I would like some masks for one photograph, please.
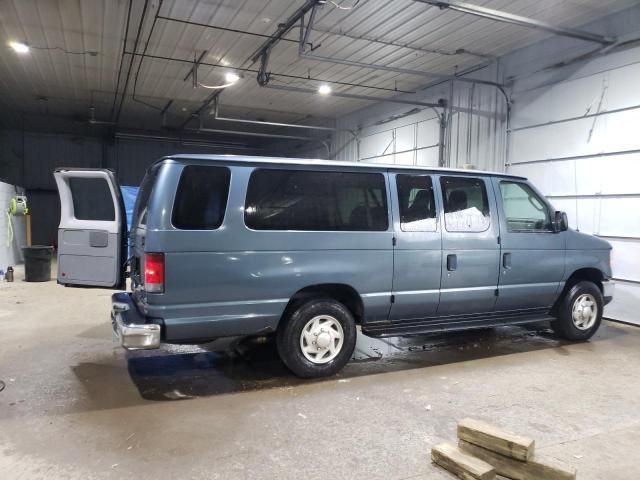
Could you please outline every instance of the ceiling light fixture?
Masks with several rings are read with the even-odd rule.
[[[237,82],[240,78],[241,77],[237,74],[233,72],[227,72],[225,75],[225,79],[227,83],[233,83]]]
[[[318,89],[318,93],[322,95],[329,95],[332,91],[331,87],[329,85],[325,84],[321,84]]]
[[[12,42],[9,42],[9,46],[15,50],[13,51],[15,51],[20,54],[24,54],[29,52],[29,46],[23,43],[14,41],[10,41]]]
[[[229,87],[233,85],[243,77],[232,71],[230,71],[225,74],[225,83],[222,85],[209,85],[201,83],[198,83],[198,86],[209,89],[223,89]]]

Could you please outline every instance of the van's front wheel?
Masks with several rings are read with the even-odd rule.
[[[285,365],[297,375],[304,378],[330,376],[339,371],[351,358],[355,345],[357,332],[354,319],[350,311],[341,303],[331,299],[324,298],[309,301],[300,306],[284,319],[279,328],[277,335],[277,345],[279,354]]]
[[[555,333],[569,340],[576,341],[581,341],[589,339],[598,329],[601,322],[603,311],[603,296],[598,286],[591,282],[587,281],[580,281],[570,288],[561,302],[558,308],[558,313],[557,320],[551,322],[551,326]]]

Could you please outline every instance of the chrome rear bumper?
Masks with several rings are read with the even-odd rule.
[[[119,339],[121,346],[128,350],[155,349],[159,348],[161,341],[161,326],[156,324],[141,323],[140,321],[145,319],[139,315],[130,301],[123,301],[122,294],[114,294],[112,298],[112,309],[111,313],[112,327],[114,332]],[[139,323],[135,323],[137,319]]]

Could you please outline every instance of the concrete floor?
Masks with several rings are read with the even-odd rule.
[[[640,477],[640,381],[640,328],[606,322],[591,342],[571,345],[556,340],[545,326],[495,329],[472,334],[377,340],[360,337],[355,358],[337,378],[303,382],[289,374],[278,361],[273,345],[223,341],[204,347],[169,348],[162,351],[126,353],[113,342],[108,316],[111,291],[66,289],[53,283],[35,284],[22,283],[20,270],[14,284],[0,283],[0,379],[7,383],[0,395],[0,479],[176,479],[441,479],[454,478],[429,463],[429,448],[440,441],[454,441],[456,421],[469,415],[536,438],[538,450],[578,467],[578,479],[634,479]]]

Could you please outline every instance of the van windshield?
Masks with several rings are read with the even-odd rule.
[[[160,170],[160,164],[151,167],[147,172],[143,180],[136,200],[133,217],[132,225],[132,229],[140,225],[144,226],[146,224],[148,203],[157,177]]]

